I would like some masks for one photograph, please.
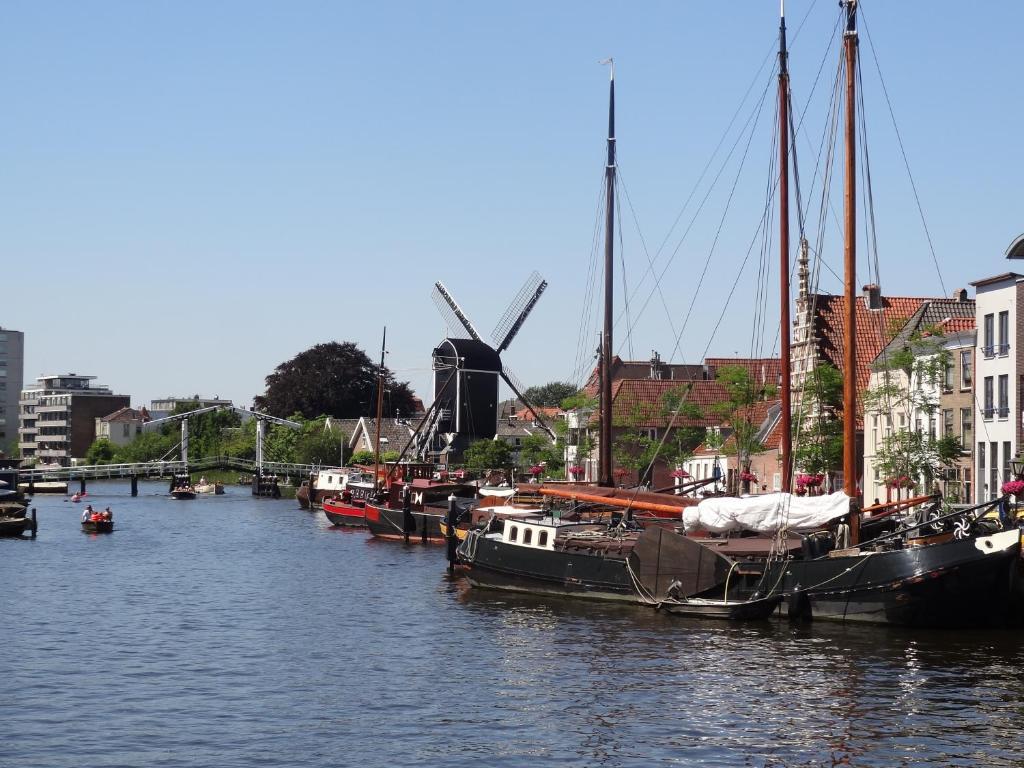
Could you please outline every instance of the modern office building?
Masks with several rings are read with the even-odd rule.
[[[106,416],[119,409],[131,405],[128,395],[115,395],[109,387],[92,384],[96,377],[70,373],[38,377],[36,385],[23,389],[19,400],[20,434],[19,446],[24,460],[35,460],[37,464],[55,464],[69,467],[74,459],[82,459],[95,438],[96,418]]]
[[[9,330],[0,325],[0,453],[11,455],[18,444],[18,404],[23,382],[24,332]]]

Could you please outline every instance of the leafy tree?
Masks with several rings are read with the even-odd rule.
[[[361,450],[359,451],[355,451],[348,460],[348,465],[372,465],[374,461],[374,451]]]
[[[908,415],[908,423],[920,418],[934,424],[940,405],[939,391],[950,357],[949,352],[942,348],[942,336],[931,328],[912,334],[906,345],[891,354],[878,365],[879,383],[864,394],[865,408],[886,411],[901,410]],[[921,482],[928,490],[945,468],[953,466],[960,454],[960,441],[953,436],[939,439],[930,430],[912,429],[886,435],[877,449],[875,459],[881,474],[888,480],[904,478],[915,483]]]
[[[575,394],[578,390],[573,384],[566,382],[553,381],[543,385],[530,387],[523,392],[524,397],[531,405],[536,406],[554,407],[559,405],[563,400]]]
[[[519,464],[523,467],[529,467],[543,464],[549,474],[559,474],[564,465],[564,447],[557,439],[553,443],[550,438],[543,434],[534,434],[523,438],[519,453]]]
[[[732,433],[733,444],[728,451],[737,455],[738,463],[741,472],[749,472],[751,456],[765,449],[757,440],[757,435],[760,425],[752,421],[752,406],[760,400],[774,396],[776,388],[766,385],[760,385],[754,382],[748,369],[743,366],[732,365],[719,368],[715,377],[726,389],[726,398],[711,409],[729,423]],[[749,492],[749,481],[743,480],[743,493]]]
[[[189,457],[195,459],[224,454],[225,430],[239,427],[242,418],[236,411],[224,408],[218,409],[189,417]],[[187,402],[181,402],[176,405],[172,415],[184,414],[198,409],[200,405],[198,399]],[[163,425],[161,432],[165,435],[180,437],[180,426],[177,422]]]
[[[793,420],[794,444],[794,465],[809,474],[824,474],[841,469],[843,457],[843,425],[837,414],[842,410],[844,381],[841,371],[829,363],[823,362],[816,364],[805,382],[801,408]]]
[[[266,379],[266,393],[255,398],[256,407],[268,413],[282,418],[296,412],[312,420],[322,414],[330,414],[343,418],[354,418],[376,411],[377,365],[352,342],[331,342],[313,346],[278,366]],[[385,406],[388,414],[411,414],[414,407],[413,394],[407,383],[397,382],[385,367]]]
[[[511,451],[509,446],[505,441],[498,439],[480,439],[471,443],[464,453],[463,460],[466,466],[471,469],[480,470],[499,469],[507,467],[511,464]]]
[[[85,456],[85,463],[89,465],[106,464],[111,463],[116,452],[116,447],[107,438],[102,438],[95,441],[88,449]]]
[[[161,431],[142,432],[131,442],[117,449],[113,458],[113,463],[138,463],[162,459],[170,453],[179,440],[178,436],[174,433],[165,434]],[[167,457],[174,460],[178,457]]]

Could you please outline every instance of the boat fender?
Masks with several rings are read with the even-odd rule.
[[[787,600],[788,604],[788,617],[791,622],[808,621],[812,618],[812,614],[810,602],[807,592],[798,585],[796,589],[790,594]]]

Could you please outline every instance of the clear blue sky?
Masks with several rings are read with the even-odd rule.
[[[26,378],[59,371],[89,372],[140,403],[165,394],[216,394],[247,404],[275,365],[317,342],[351,339],[375,356],[383,323],[389,325],[389,365],[429,401],[429,352],[445,331],[429,296],[434,279],[443,279],[481,329],[489,331],[525,277],[536,268],[551,285],[505,360],[528,385],[571,376],[575,367],[603,162],[607,76],[598,59],[616,58],[620,157],[625,184],[652,254],[662,242],[752,81],[758,94],[769,82],[769,71],[756,72],[775,46],[778,2],[601,2],[219,2],[7,2],[0,9],[0,249],[4,271],[0,324],[26,331]],[[1003,249],[1024,227],[1021,192],[1021,3],[867,2],[862,5],[928,220],[946,290],[1004,270]],[[943,294],[914,203],[866,38],[862,50],[883,291],[905,295]],[[677,358],[698,362],[757,225],[765,189],[774,105],[769,102],[752,134],[749,155]],[[737,154],[661,282],[673,324],[679,330],[737,173]],[[839,14],[834,0],[789,0],[794,101],[804,105]],[[749,264],[709,352],[719,355],[750,354],[756,268]],[[833,46],[807,116],[799,150],[805,186],[812,176],[836,54]],[[633,355],[646,358],[655,347],[667,358],[676,343],[657,296],[633,329]],[[627,207],[622,241],[634,314],[651,286],[636,288],[648,264]],[[838,269],[840,256],[833,230],[824,257]],[[840,285],[826,274],[821,288],[838,293]],[[778,323],[774,298],[766,323]]]

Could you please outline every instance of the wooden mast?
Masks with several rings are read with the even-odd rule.
[[[613,266],[615,167],[614,73],[614,62],[609,58],[610,69],[609,116],[606,170],[605,174],[606,188],[605,244],[604,265],[604,313],[600,367],[600,412],[598,481],[601,486],[612,487],[614,483],[612,476],[612,384],[611,380],[613,313]]]
[[[386,337],[386,326],[383,331],[380,364],[378,369],[377,386],[377,402],[376,423],[375,446],[375,470],[374,487],[375,493],[379,490],[380,464],[380,438],[383,404],[384,374],[384,368]]]
[[[782,492],[791,492],[791,481],[793,472],[791,414],[790,283],[789,202],[789,92],[789,82],[784,11],[784,0],[780,0],[779,77],[779,160],[780,272],[781,378],[781,419],[780,424],[781,436]]]
[[[844,37],[846,69],[845,151],[844,227],[845,235],[844,258],[844,273],[846,314],[844,348],[843,435],[844,448],[843,463],[845,493],[856,501],[858,496],[857,479],[856,432],[856,395],[857,379],[856,356],[856,199],[856,63],[858,40],[856,25],[857,0],[843,0],[847,16]],[[859,543],[859,512],[852,510],[849,519],[852,545]]]

